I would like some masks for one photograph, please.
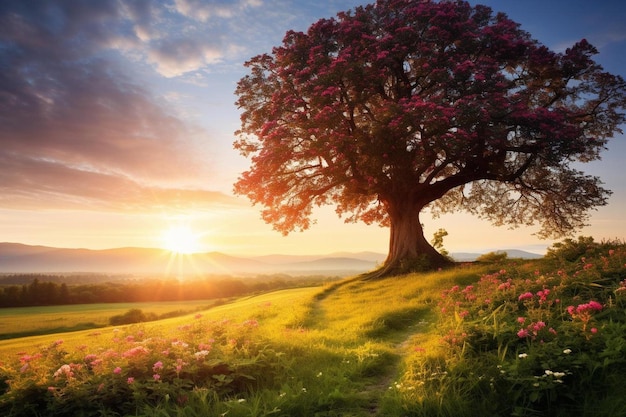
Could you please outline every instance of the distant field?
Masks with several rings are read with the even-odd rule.
[[[164,334],[167,327],[174,328],[180,324],[187,324],[191,314],[200,313],[205,317],[215,319],[227,318],[237,320],[245,320],[255,314],[257,318],[267,314],[267,305],[276,304],[285,304],[296,310],[302,308],[304,304],[301,300],[310,299],[315,292],[320,291],[319,287],[304,287],[293,289],[280,290],[259,295],[242,297],[232,302],[212,307],[213,300],[181,302],[103,304],[47,307],[0,309],[0,327],[4,331],[0,336],[0,358],[12,356],[21,351],[30,351],[35,347],[49,344],[58,339],[64,339],[64,346],[78,346],[86,342],[95,343],[99,340],[109,340],[113,328],[98,330],[95,326],[80,328],[80,324],[101,323],[99,327],[108,326],[108,320],[110,316],[121,314],[132,308],[138,308],[147,313],[163,314],[179,310],[190,310],[190,315],[141,324],[142,328],[154,328]],[[12,338],[5,337],[8,325],[14,333],[26,333],[26,329],[30,329],[32,336],[16,336]],[[289,314],[283,314],[283,319],[288,321],[294,318]],[[58,327],[63,326],[66,330],[57,331],[52,326]],[[263,310],[265,314],[258,314],[259,309]],[[117,326],[122,329],[130,326]],[[66,329],[73,326],[72,330]]]
[[[192,301],[170,302],[116,303],[55,306],[10,308],[0,309],[0,339],[8,339],[19,337],[58,333],[91,329],[107,326],[111,317],[122,314],[131,309],[140,309],[145,313],[153,313],[159,316],[170,313],[179,312],[191,313],[200,310],[207,309],[214,305],[215,300],[196,300]]]

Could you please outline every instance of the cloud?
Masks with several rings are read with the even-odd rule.
[[[178,188],[143,184],[130,177],[113,173],[99,172],[84,166],[73,166],[61,161],[45,158],[35,158],[27,156],[0,154],[0,164],[3,168],[0,172],[0,207],[16,209],[49,209],[53,208],[74,209],[92,209],[102,211],[142,212],[183,209],[187,210],[202,209],[212,206],[237,206],[242,204],[233,197],[219,192],[194,188]]]
[[[173,203],[187,199],[197,202],[223,198],[217,193],[193,189],[207,176],[206,162],[199,159],[191,139],[200,134],[165,107],[166,102],[153,95],[135,79],[122,55],[110,49],[110,45],[124,41],[129,45],[138,45],[141,41],[136,35],[137,26],[151,32],[151,20],[163,11],[155,11],[153,3],[142,1],[125,4],[115,1],[68,0],[64,2],[6,0],[0,3],[0,167],[1,206],[38,205],[44,207],[48,204],[76,206],[100,204],[115,207],[166,204],[171,197]],[[159,69],[170,74],[197,67],[218,57],[218,53],[208,45],[186,41],[162,41],[157,51]]]
[[[177,11],[181,14],[189,18],[202,22],[206,22],[213,18],[230,18],[236,15],[238,11],[251,7],[259,7],[263,4],[261,0],[242,0],[238,1],[226,0],[218,1],[186,0],[175,0],[175,6]]]
[[[197,70],[208,64],[219,62],[222,55],[221,48],[217,45],[188,38],[183,39],[170,39],[162,41],[149,51],[149,58],[152,63],[156,65],[158,73],[166,77],[173,77]]]

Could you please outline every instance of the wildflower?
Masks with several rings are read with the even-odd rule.
[[[602,306],[601,304],[595,301],[590,301],[588,304],[590,309],[597,311],[601,311],[603,307]]]
[[[541,329],[545,328],[546,324],[542,321],[538,321],[538,322],[532,324],[532,329],[535,334],[537,334]]]
[[[97,355],[93,354],[89,354],[85,356],[84,361],[89,363],[97,359]]]
[[[153,366],[153,371],[157,372],[156,371],[163,368],[163,363],[161,361],[157,361]]]
[[[116,367],[113,371],[114,374],[120,374],[122,370],[121,367],[117,366],[119,367]]]
[[[539,303],[542,304],[547,301],[547,296],[549,295],[550,291],[549,289],[545,289],[538,292],[537,291],[537,295],[539,298]]]
[[[142,346],[137,346],[123,353],[122,352],[122,357],[128,358],[145,354],[149,353],[148,349]]]
[[[199,318],[203,317],[203,315],[199,313],[195,315],[194,318],[197,319],[201,319]]]
[[[246,402],[246,399],[238,399],[237,402],[240,403]]]
[[[188,364],[181,359],[177,359],[177,363],[175,368],[176,370],[177,375],[179,375],[182,370],[183,366]]]
[[[134,377],[128,377],[127,380],[127,384],[131,385],[132,384],[133,384],[135,380]]]
[[[153,375],[153,379],[156,381],[159,381],[161,377],[158,373],[156,373]]]
[[[207,350],[207,351],[211,349],[212,348],[212,344],[206,343],[201,343],[198,345],[198,349],[201,350]]]
[[[596,334],[598,331],[598,329],[594,327],[590,329],[590,331],[592,334]]]
[[[506,282],[500,284],[497,288],[498,290],[502,291],[507,290],[511,288],[511,283],[510,281],[506,281]]]
[[[522,294],[518,297],[518,301],[522,301],[526,300],[531,299],[533,298],[533,294],[531,292],[527,292]]]
[[[528,330],[524,329],[522,329],[517,332],[517,336],[520,338],[524,338],[529,336],[529,334]]]
[[[571,349],[567,348],[563,350],[563,353],[565,354],[569,354],[573,351]]]
[[[529,355],[525,353],[522,353],[517,356],[521,359],[527,358],[526,357]]]
[[[322,376],[324,374],[321,372],[320,371],[317,375],[318,378]]]
[[[55,379],[61,376],[65,376],[67,378],[72,378],[74,375],[71,366],[67,364],[63,364],[53,375]]]
[[[517,320],[518,323],[522,324],[524,323],[526,319],[523,317],[518,317]]]
[[[207,356],[210,352],[207,350],[200,350],[202,351],[195,352],[194,355],[196,359],[200,360]]]

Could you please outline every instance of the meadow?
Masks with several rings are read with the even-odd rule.
[[[160,317],[179,315],[209,308],[216,303],[216,300],[196,300],[192,301],[161,302],[115,303],[81,304],[77,305],[0,308],[0,339],[9,339],[23,336],[40,335],[98,328],[108,326],[111,317],[122,315],[131,309],[139,309],[148,315]]]
[[[0,414],[6,416],[480,416],[626,416],[626,249],[622,242],[595,242],[589,237],[556,244],[544,259],[535,261],[509,260],[493,257],[492,262],[458,266],[449,270],[373,280],[354,277],[320,287],[280,290],[187,315],[153,322],[53,335],[0,341]]]

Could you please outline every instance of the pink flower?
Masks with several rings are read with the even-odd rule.
[[[517,332],[517,336],[520,338],[524,338],[529,336],[529,332],[525,329],[522,329]]]
[[[65,376],[67,378],[72,378],[74,375],[71,366],[67,364],[63,364],[53,375],[56,379],[57,378],[61,376]]]
[[[596,334],[598,331],[598,329],[594,327],[590,329],[590,331],[592,334]]]
[[[535,334],[539,332],[542,329],[546,327],[546,326],[545,322],[541,321],[539,321],[537,322],[532,324],[532,329]]]
[[[591,301],[588,303],[589,307],[593,310],[600,311],[603,309],[603,306],[599,303],[595,301]]]
[[[117,366],[119,367],[116,367],[113,371],[114,374],[120,374],[122,370],[121,367]]]
[[[129,384],[129,385],[134,383],[135,380],[134,377],[128,377],[127,380],[127,384]]]
[[[154,363],[153,367],[153,371],[157,372],[156,371],[163,368],[163,363],[161,361],[157,361],[159,362]]]
[[[161,377],[158,373],[156,373],[153,375],[153,379],[156,381],[159,381]]]
[[[517,320],[518,323],[522,324],[524,323],[526,319],[523,317],[518,317]]]
[[[527,292],[522,294],[518,297],[518,301],[523,301],[528,299],[532,299],[533,298],[533,294],[531,292]]]

